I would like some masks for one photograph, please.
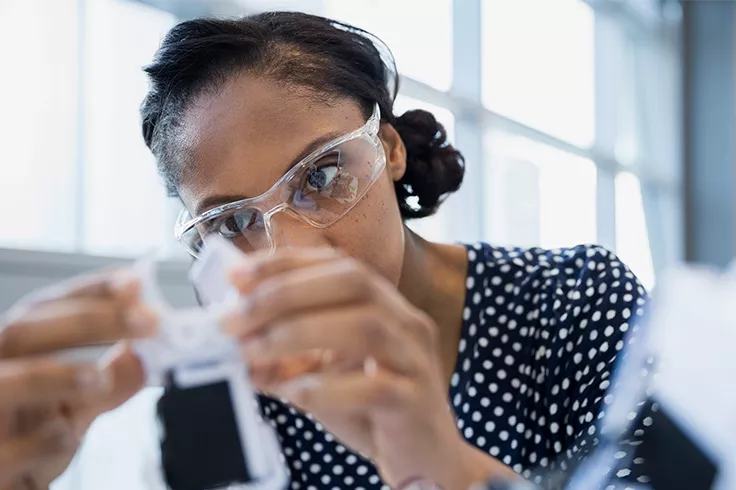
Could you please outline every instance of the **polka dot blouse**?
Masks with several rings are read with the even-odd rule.
[[[571,468],[597,444],[596,423],[604,414],[611,397],[607,395],[614,363],[642,313],[646,293],[631,271],[611,253],[601,247],[587,246],[559,250],[495,248],[485,243],[467,247],[468,267],[466,301],[456,367],[449,389],[449,400],[456,413],[457,426],[466,440],[530,479],[540,481],[544,472]],[[374,466],[338,442],[318,423],[288,406],[267,397],[261,397],[263,413],[277,430],[292,478],[291,489],[389,489],[381,481]],[[628,476],[632,471],[622,467],[619,476]]]

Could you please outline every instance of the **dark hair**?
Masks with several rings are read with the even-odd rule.
[[[398,87],[395,65],[389,51],[379,40],[363,30],[325,18],[296,12],[269,12],[233,20],[197,19],[180,23],[167,34],[151,65],[145,68],[150,80],[150,89],[141,107],[142,129],[145,142],[157,159],[157,165],[171,195],[176,197],[182,171],[176,138],[184,112],[196,96],[218,89],[235,73],[245,72],[274,79],[287,84],[309,88],[319,97],[349,97],[359,103],[368,117],[375,103],[379,104],[383,120],[395,127],[405,144],[407,152],[407,170],[395,187],[403,219],[418,218],[433,214],[446,196],[460,187],[464,173],[464,160],[461,154],[447,142],[445,129],[429,112],[414,109],[397,118],[393,113],[393,103]]]

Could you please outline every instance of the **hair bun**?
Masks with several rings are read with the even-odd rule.
[[[465,161],[461,153],[448,143],[445,129],[430,112],[422,110],[411,110],[396,118],[394,126],[405,144],[407,155],[406,171],[401,180],[396,183],[396,190],[402,214],[405,219],[420,218],[432,215],[447,196],[459,188],[463,180],[465,169]]]

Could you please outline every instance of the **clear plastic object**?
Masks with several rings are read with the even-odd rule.
[[[626,353],[622,356],[613,381],[609,406],[599,432],[602,440],[596,451],[576,472],[566,490],[583,490],[606,488],[612,483],[628,488],[652,490],[689,489],[723,490],[736,488],[736,392],[731,388],[736,372],[733,347],[736,343],[736,269],[732,267],[724,273],[703,267],[682,265],[667,271],[658,282],[646,319],[635,336],[629,336]]]
[[[149,385],[164,386],[164,392],[156,407],[160,433],[162,471],[164,479],[171,490],[217,490],[224,489],[277,490],[286,487],[288,476],[276,436],[271,426],[264,422],[259,413],[255,393],[248,380],[246,365],[239,358],[237,340],[223,333],[221,326],[225,314],[238,304],[238,294],[228,285],[227,272],[245,257],[228,242],[212,236],[200,261],[192,269],[190,277],[207,304],[204,308],[175,309],[166,302],[156,282],[155,261],[147,259],[135,265],[141,278],[142,299],[159,317],[159,329],[156,337],[135,342],[134,347],[143,364]]]

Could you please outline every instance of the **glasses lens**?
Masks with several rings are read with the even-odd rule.
[[[375,144],[364,138],[358,138],[344,143],[324,153],[308,164],[288,183],[290,196],[288,204],[292,210],[315,223],[326,226],[332,223],[347,213],[365,194],[375,181],[378,174],[377,167],[383,163],[383,159]]]
[[[185,230],[180,237],[180,241],[189,252],[196,257],[200,255],[203,250],[203,241],[202,237],[199,233],[198,228],[193,226]]]
[[[245,253],[251,252],[268,247],[268,238],[262,213],[254,208],[231,209],[208,220],[204,221],[193,227],[184,234],[183,242],[186,236],[185,244],[198,255],[202,251],[204,238],[212,234],[216,234],[228,240]]]

